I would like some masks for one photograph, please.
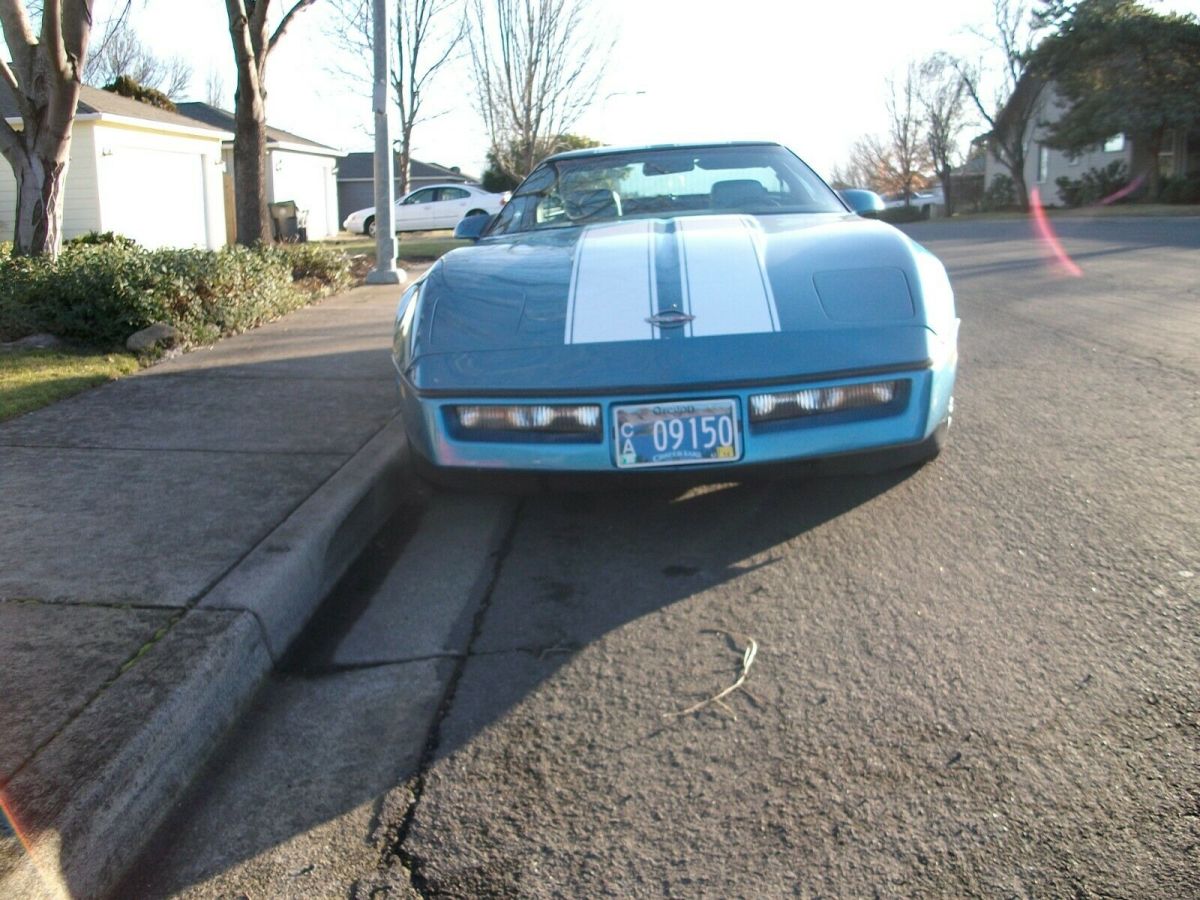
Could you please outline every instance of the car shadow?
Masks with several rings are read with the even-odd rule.
[[[911,478],[914,467],[881,474],[733,483],[690,489],[537,494],[516,499],[508,529],[493,561],[496,574],[480,583],[477,602],[467,605],[451,632],[471,634],[466,657],[401,663],[428,665],[444,688],[427,708],[427,731],[414,742],[421,752],[410,756],[381,744],[376,752],[399,756],[397,767],[364,767],[355,778],[331,788],[321,772],[306,773],[303,761],[337,759],[347,738],[335,728],[316,728],[297,733],[279,725],[260,701],[238,725],[113,896],[165,897],[220,877],[235,866],[327,828],[333,820],[373,803],[377,821],[388,794],[432,765],[461,751],[586,650],[629,624],[715,589],[752,593],[761,589],[755,576],[781,561],[777,548],[863,506]],[[395,533],[372,544],[283,659],[266,693],[277,699],[301,681],[339,675],[329,667],[337,647],[401,553],[403,542]],[[242,802],[255,824],[249,831],[230,823],[239,840],[207,860],[177,858],[198,841],[194,816],[212,794],[231,798],[243,747],[266,745],[275,759],[302,761],[278,773],[279,789],[293,799],[285,816],[260,815],[254,799],[237,798],[225,813],[235,818]],[[395,835],[385,831],[365,839],[382,842],[372,850],[382,859]],[[377,710],[342,710],[342,721],[370,717]],[[157,862],[172,858],[169,878],[156,869]],[[227,834],[205,835],[214,844],[229,840]]]

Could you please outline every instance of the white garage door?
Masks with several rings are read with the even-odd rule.
[[[203,158],[200,154],[138,148],[117,147],[101,159],[102,194],[103,198],[102,220],[105,228],[130,237],[147,247],[207,246]]]

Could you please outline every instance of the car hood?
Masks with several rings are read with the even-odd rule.
[[[483,390],[496,384],[524,390],[561,387],[570,390],[635,383],[653,385],[786,377],[794,374],[916,362],[927,358],[928,333],[954,314],[944,270],[927,252],[891,226],[843,214],[781,214],[764,216],[716,215],[631,219],[488,239],[445,255],[423,280],[410,352],[401,367],[421,390]],[[944,294],[930,316],[930,280]]]

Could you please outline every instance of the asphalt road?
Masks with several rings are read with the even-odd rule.
[[[335,596],[119,893],[123,896],[538,897],[1039,896],[1175,898],[1200,894],[1200,219],[1063,219],[1054,224],[1083,277],[1067,276],[1023,221],[916,224],[909,231],[948,263],[962,316],[960,383],[949,449],[934,464],[889,475],[714,487],[685,493],[567,494],[520,499],[439,495],[401,514]],[[696,712],[680,713],[736,682],[751,640],[758,648],[742,688]]]

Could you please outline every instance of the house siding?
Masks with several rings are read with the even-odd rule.
[[[1142,160],[1135,160],[1135,148],[1127,135],[1121,150],[1105,151],[1101,145],[1073,158],[1061,151],[1045,146],[1050,131],[1049,124],[1059,119],[1068,107],[1051,85],[1043,91],[1038,110],[1026,134],[1026,157],[1024,171],[1026,184],[1030,191],[1037,187],[1042,204],[1049,206],[1063,204],[1063,199],[1056,184],[1057,178],[1064,177],[1076,180],[1091,169],[1103,169],[1115,162],[1123,162],[1131,172]],[[997,175],[1010,175],[1007,169],[989,152],[987,159],[986,184],[990,185]],[[1045,178],[1039,178],[1039,155],[1044,146],[1047,164]]]
[[[67,239],[100,229],[100,216],[96,148],[94,130],[97,123],[85,120],[76,122],[73,128],[69,162],[63,189],[63,237]],[[0,164],[0,242],[13,240],[16,207],[16,181],[10,166]]]
[[[312,240],[336,234],[339,226],[336,206],[335,157],[273,148],[269,153],[269,196],[272,202],[294,201],[300,210],[307,211],[307,235]]]

